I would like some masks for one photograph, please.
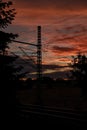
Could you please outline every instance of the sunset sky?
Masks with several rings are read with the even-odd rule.
[[[71,61],[71,56],[76,54],[79,52],[83,52],[81,53],[87,54],[87,0],[39,0],[13,0],[13,6],[16,10],[17,13],[12,25],[8,26],[7,31],[20,34],[19,35],[19,36],[16,40],[24,41],[26,42],[37,43],[37,26],[40,25],[42,26],[42,44],[43,64],[49,66],[49,65],[53,67],[54,71],[54,73],[57,72],[56,65],[60,66],[60,65],[64,66]],[[11,47],[16,54],[18,54],[22,55],[22,53],[18,47],[17,42],[16,44],[14,43]],[[24,45],[19,45],[26,48],[33,49],[35,53],[35,48],[30,47],[32,46]],[[52,69],[48,67],[48,68],[45,73],[52,73]],[[29,54],[29,50],[26,50],[26,53]],[[63,71],[63,68],[62,70],[59,71]]]

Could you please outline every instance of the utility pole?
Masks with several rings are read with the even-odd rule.
[[[37,29],[38,33],[37,31],[37,79],[41,79],[42,75],[42,53],[41,49],[42,51],[41,38],[41,26],[38,26]]]

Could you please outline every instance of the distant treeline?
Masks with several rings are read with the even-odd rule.
[[[37,87],[39,85],[41,87],[53,88],[54,87],[65,87],[63,86],[68,87],[82,87],[82,88],[86,87],[86,82],[83,82],[85,83],[75,80],[57,80],[59,79],[55,80],[54,80],[50,78],[46,79],[47,78],[40,80],[35,79],[37,80],[27,79],[29,80],[24,80],[16,81],[15,84],[16,89],[30,89],[34,87]]]

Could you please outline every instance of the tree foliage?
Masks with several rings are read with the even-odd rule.
[[[12,4],[12,2],[11,1],[5,2],[4,2],[1,0],[0,1],[0,53],[3,54],[1,53],[5,54],[5,52],[8,47],[8,43],[12,43],[10,42],[18,36],[19,35],[11,33],[7,33],[6,34],[5,29],[10,23],[11,25],[13,20],[14,20],[16,12],[15,9],[11,8]]]
[[[71,69],[72,67],[71,74],[71,79],[80,80],[87,80],[87,59],[86,55],[78,54],[77,55],[72,57],[72,61],[70,65]]]
[[[12,4],[12,2],[11,1],[5,2],[4,2],[1,0],[0,1],[0,28],[5,28],[10,24],[11,24],[14,19],[16,13],[15,10],[16,9],[10,8]]]
[[[17,59],[17,57],[13,57],[8,55],[6,52],[7,50],[5,49],[9,48],[8,44],[12,42],[12,40],[16,38],[18,36],[17,34],[9,33],[5,32],[5,30],[10,23],[11,25],[13,20],[14,20],[16,12],[15,9],[11,8],[12,4],[12,2],[11,1],[5,2],[2,1],[4,0],[0,0],[0,78],[1,82],[3,80],[14,80],[18,78],[19,76],[18,72],[22,69],[19,66],[18,68],[14,66],[13,62]]]
[[[11,81],[18,79],[21,75],[17,73],[20,72],[21,68],[22,69],[21,67],[17,67],[14,65],[14,61],[18,58],[12,56],[8,56],[4,55],[5,56],[1,55],[0,56],[0,80],[4,81],[2,80],[6,81],[6,80],[10,81],[13,80]]]
[[[17,34],[8,33],[1,31],[0,32],[0,54],[4,54],[3,55],[5,54],[7,48],[9,48],[8,44],[12,42],[11,41],[17,37]]]

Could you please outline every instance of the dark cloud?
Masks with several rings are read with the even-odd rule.
[[[36,78],[37,76],[37,68],[36,66],[35,68],[36,64],[32,64],[31,60],[29,59],[24,59],[20,57],[14,62],[15,67],[16,66],[17,67],[21,66],[22,68],[21,72],[19,73],[25,73],[25,76],[23,77],[29,78],[27,77]],[[53,78],[57,78],[62,76],[63,79],[65,76],[65,72],[69,71],[67,69],[68,66],[64,66],[54,65],[56,64],[51,65],[47,64],[48,65],[43,64],[42,66],[43,76],[48,76]],[[63,70],[65,71],[61,71],[59,70],[64,68],[67,68],[65,69]],[[51,70],[56,70],[57,72],[54,71],[53,73]],[[47,71],[48,69],[48,73]],[[45,72],[47,73],[44,73]]]
[[[53,46],[53,51],[63,52],[64,51],[68,51],[69,52],[77,50],[75,48],[65,47]]]
[[[50,69],[55,70],[59,68],[63,68],[65,66],[54,65],[50,64],[52,65],[46,64],[48,65],[43,64],[43,66],[42,66],[44,70]]]
[[[77,9],[75,10],[80,9],[86,9],[87,7],[87,0],[42,0],[44,1],[38,0],[15,0],[13,1],[19,5],[19,6],[24,7],[25,6],[29,8],[39,8],[37,9],[42,8],[49,8],[62,9],[62,10],[65,9],[69,9],[70,10]]]
[[[69,56],[70,54],[70,56],[75,54],[75,55],[79,52],[81,52],[87,54],[87,48],[86,44],[81,43],[76,45],[75,44],[77,43],[74,43],[74,45],[75,46],[71,47],[66,46],[68,47],[64,46],[63,47],[61,46],[53,46],[52,48],[52,52],[56,54],[57,55],[63,55],[61,56],[65,55]],[[60,61],[65,62],[69,61],[70,60],[63,58],[65,59],[61,58]]]
[[[68,24],[65,22],[66,23],[65,26],[61,26],[60,24],[61,28],[60,27],[54,30],[56,30],[56,33],[53,33],[56,35],[54,35],[48,40],[47,44],[51,45],[56,44],[58,45],[61,44],[69,43],[70,46],[70,43],[73,44],[77,42],[81,43],[80,42],[86,43],[87,41],[85,41],[85,40],[87,36],[87,27],[83,22],[80,24],[76,22],[73,22],[73,24],[69,23],[71,24]]]
[[[65,27],[64,31],[67,32],[71,33],[69,32],[73,33],[77,32],[76,33],[78,32],[79,33],[87,32],[87,28],[83,25],[78,23],[79,24],[71,25],[73,26],[69,25],[71,26],[67,25],[69,26]]]

